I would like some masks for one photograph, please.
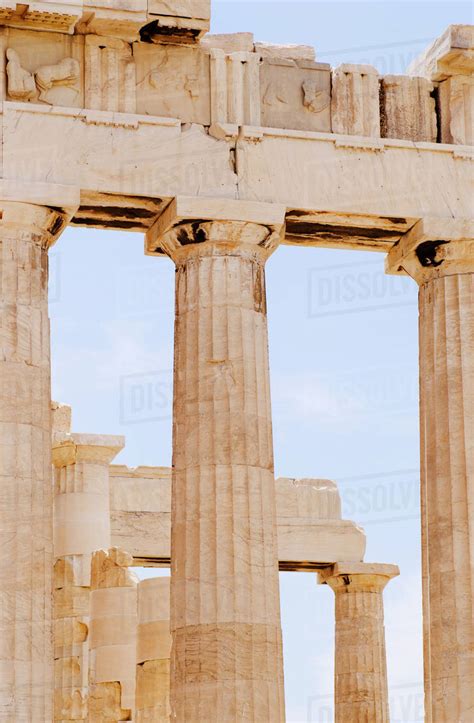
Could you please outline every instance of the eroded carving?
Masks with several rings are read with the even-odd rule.
[[[25,101],[34,100],[37,96],[37,89],[34,76],[22,67],[18,53],[13,48],[7,48],[6,53],[7,61],[6,70],[8,82],[8,93],[10,97],[16,100]]]
[[[303,95],[303,102],[304,106],[314,113],[319,113],[329,108],[331,100],[330,94],[327,90],[321,89],[318,83],[312,80],[305,80],[302,85]]]
[[[39,99],[48,103],[48,91],[59,85],[71,88],[77,93],[80,93],[77,86],[80,76],[80,64],[76,59],[69,57],[54,65],[49,65],[39,68],[35,75],[36,82],[39,92]]]
[[[211,106],[209,81],[210,71],[209,55],[201,50],[177,46],[153,46],[141,43],[134,50],[134,58],[136,66],[137,113],[157,116],[179,118],[184,122],[198,123],[204,125],[210,125],[211,120],[210,111]]]
[[[8,83],[8,95],[13,99],[23,101],[34,101],[52,104],[57,100],[49,94],[58,86],[72,89],[76,95],[80,93],[78,85],[80,78],[80,64],[78,60],[68,57],[55,64],[40,67],[34,74],[22,67],[18,52],[12,48],[6,50],[7,64],[6,68]]]
[[[331,84],[330,69],[328,65],[307,60],[289,60],[285,58],[264,58],[260,66],[260,84],[262,104],[262,115],[261,122],[263,126],[322,132],[330,132],[331,128],[330,108],[331,102]]]

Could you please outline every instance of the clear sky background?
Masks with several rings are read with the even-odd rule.
[[[267,276],[276,476],[330,478],[340,483],[344,516],[364,525],[368,540],[367,561],[399,564],[402,575],[385,590],[385,605],[392,722],[423,721],[420,556],[416,282],[383,275],[383,255],[357,252],[283,247],[268,261]],[[171,429],[174,274],[172,261],[144,257],[142,235],[69,229],[51,252],[51,303],[53,362],[53,399],[73,405],[73,431],[126,435],[128,445],[117,461],[130,466],[171,464]],[[315,45],[318,59],[336,65],[343,62],[372,63],[383,73],[402,73],[411,60],[451,23],[472,23],[472,5],[464,2],[225,2],[213,2],[213,32],[252,31],[258,41]],[[314,574],[281,574],[282,613],[284,633],[287,712],[288,723],[332,721],[334,603],[332,590],[317,586]]]

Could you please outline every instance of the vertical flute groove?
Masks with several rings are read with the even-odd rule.
[[[52,669],[53,651],[51,641],[52,557],[52,499],[50,445],[50,362],[47,296],[48,264],[47,250],[42,247],[40,232],[26,229],[2,228],[0,241],[0,576],[2,587],[0,594],[0,659],[3,671],[0,692],[0,718],[5,721],[52,720]],[[31,215],[43,220],[50,216],[49,210],[26,206],[21,207],[24,219]]]
[[[473,467],[474,447],[474,321],[473,317],[474,279],[473,274],[456,274],[429,281],[420,288],[420,355],[422,458],[422,489],[424,572],[425,683],[428,721],[468,721],[474,709],[474,663],[472,657],[474,642],[472,601],[473,597],[473,562],[472,558],[474,487]]]
[[[172,550],[172,589],[171,620],[173,636],[172,708],[177,721],[283,721],[282,664],[277,555],[275,534],[274,485],[268,376],[267,323],[260,303],[255,302],[262,297],[263,261],[256,253],[203,253],[193,250],[177,268],[176,344]]]

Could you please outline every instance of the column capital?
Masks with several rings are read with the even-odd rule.
[[[228,199],[213,199],[186,197],[179,196],[173,199],[146,234],[145,243],[145,251],[147,255],[167,255],[177,262],[189,254],[189,249],[196,249],[198,245],[201,253],[219,253],[219,249],[228,254],[230,249],[243,246],[254,252],[258,252],[266,259],[277,247],[284,236],[286,207],[284,205]]]
[[[0,232],[3,238],[22,239],[25,234],[43,249],[49,249],[55,243],[70,221],[72,214],[70,210],[21,202],[0,199]]]
[[[327,584],[332,588],[335,593],[362,592],[382,592],[385,587],[392,578],[397,577],[400,573],[398,566],[389,564],[385,564],[357,562],[339,562],[329,568],[318,573],[320,584]]]
[[[468,218],[452,219],[442,219],[428,217],[420,220],[411,228],[389,252],[386,259],[386,272],[390,274],[407,274],[416,280],[418,284],[422,285],[433,279],[447,276],[474,272],[474,221]]]
[[[81,434],[57,433],[53,439],[52,457],[53,465],[57,468],[63,467],[81,462],[86,462],[104,464],[110,464],[117,455],[125,446],[125,438],[121,436]]]

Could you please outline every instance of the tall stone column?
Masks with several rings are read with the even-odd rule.
[[[364,563],[338,563],[320,574],[320,582],[329,584],[335,593],[335,723],[389,723],[389,712],[383,602],[382,592],[390,579],[398,575],[399,571],[396,566]]]
[[[388,270],[394,272],[406,271],[420,285],[419,300],[422,543],[426,720],[438,723],[456,721],[466,723],[472,720],[474,712],[474,577],[473,573],[474,513],[474,230],[472,222],[424,219],[388,255]]]
[[[84,720],[88,719],[88,669],[91,572],[91,556],[96,551],[111,546],[110,513],[109,465],[124,446],[124,437],[56,432],[53,437],[54,493],[54,659],[55,663],[54,686],[54,721]]]
[[[280,241],[285,210],[265,204],[244,204],[240,202],[176,199],[148,234],[148,252],[165,251],[176,263],[176,298],[172,512],[171,626],[172,634],[171,706],[174,719],[180,722],[280,721],[284,719],[283,673],[276,532],[275,492],[270,401],[265,276],[265,262]]]
[[[48,250],[66,223],[64,216],[56,210],[33,205],[0,201],[0,720],[5,721],[52,721],[53,677],[52,611],[53,525],[51,467],[50,351],[48,309]]]

